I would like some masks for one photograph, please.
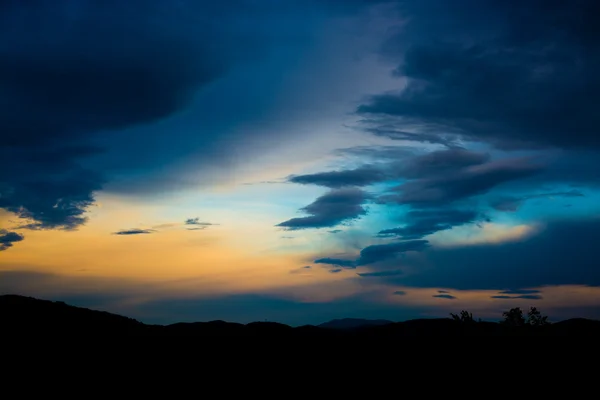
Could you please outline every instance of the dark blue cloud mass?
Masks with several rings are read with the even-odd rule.
[[[370,118],[384,117],[381,125],[386,127],[391,116],[403,126],[410,124],[429,134],[433,132],[458,134],[472,139],[488,141],[503,148],[553,146],[568,148],[587,147],[600,148],[600,118],[594,108],[600,94],[600,78],[597,73],[600,68],[600,31],[594,17],[600,12],[600,4],[594,0],[557,1],[537,0],[518,2],[460,0],[451,2],[442,0],[400,1],[407,24],[383,48],[387,57],[403,59],[394,73],[408,79],[408,86],[400,92],[376,95],[358,108],[358,112]]]
[[[238,157],[231,144],[244,142],[244,148],[250,153],[249,137],[233,138],[230,127],[267,111],[280,81],[273,73],[294,64],[313,44],[325,21],[357,13],[375,2],[357,0],[348,2],[314,1],[285,3],[238,0],[223,2],[151,0],[22,1],[6,0],[0,6],[0,207],[17,215],[26,229],[75,229],[86,222],[86,212],[94,202],[94,194],[101,190],[110,190],[119,194],[150,194],[197,183],[165,175],[165,168],[193,154],[196,163],[224,167]]]
[[[279,224],[276,226],[291,230],[333,227],[338,225],[358,218],[366,214],[367,210],[362,206],[370,196],[367,193],[359,189],[353,188],[333,190],[319,197],[312,203],[300,209],[310,215],[303,217],[299,217],[290,219]]]
[[[457,247],[441,247],[431,246],[417,258],[407,255],[401,262],[406,273],[401,277],[386,280],[391,284],[409,287],[433,288],[444,287],[460,290],[499,290],[502,296],[522,296],[539,295],[539,291],[531,288],[552,285],[577,285],[600,286],[600,269],[597,262],[596,245],[600,236],[600,220],[596,217],[591,217],[587,220],[558,220],[549,222],[541,232],[521,241],[493,244],[466,245]]]
[[[18,233],[14,232],[10,232],[4,229],[0,229],[0,251],[4,251],[13,246],[14,243],[24,240],[24,236]]]
[[[373,166],[366,165],[362,167],[350,170],[333,171],[304,175],[291,176],[287,180],[292,183],[317,185],[332,188],[340,188],[350,186],[365,186],[382,181],[385,177],[384,172]]]
[[[425,236],[444,230],[452,229],[454,227],[474,222],[481,218],[477,212],[470,210],[462,210],[442,209],[440,210],[417,210],[409,211],[404,217],[406,225],[402,227],[381,230],[378,234],[379,237],[398,237],[404,239],[419,239]]]

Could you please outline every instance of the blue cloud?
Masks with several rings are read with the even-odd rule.
[[[353,220],[367,214],[367,210],[362,205],[368,199],[369,195],[360,189],[350,188],[333,190],[319,197],[312,203],[303,208],[302,211],[306,212],[309,216],[293,218],[278,224],[277,226],[290,230],[333,227],[345,222]]]
[[[381,115],[381,126],[387,126],[390,117],[400,117],[403,124],[418,126],[425,132],[450,132],[472,139],[488,141],[504,148],[536,148],[540,146],[557,146],[568,148],[600,146],[600,118],[594,110],[600,91],[600,79],[595,72],[600,68],[599,46],[600,32],[592,16],[600,12],[600,5],[594,0],[570,2],[524,2],[516,5],[506,2],[475,2],[468,0],[453,1],[451,6],[443,0],[427,0],[422,2],[403,2],[403,12],[408,21],[396,38],[391,39],[384,48],[387,56],[404,58],[394,73],[408,79],[408,86],[400,93],[387,93],[373,96],[370,101],[360,106],[358,112],[375,119]]]
[[[15,242],[23,241],[24,236],[16,232],[11,232],[0,228],[0,251],[4,251],[13,246]]]

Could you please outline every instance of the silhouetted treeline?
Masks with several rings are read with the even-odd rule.
[[[401,322],[394,322],[382,320],[365,320],[361,327],[361,320],[337,320],[317,326],[291,327],[287,325],[273,322],[256,322],[248,324],[232,323],[221,321],[190,323],[179,323],[168,325],[148,325],[133,319],[109,313],[71,306],[61,302],[55,302],[14,295],[0,296],[0,330],[3,335],[16,334],[22,335],[29,334],[39,335],[58,334],[85,334],[89,335],[106,334],[157,336],[317,336],[325,337],[332,336],[390,337],[405,336],[494,336],[502,335],[521,336],[600,335],[600,321],[578,318],[552,323],[535,308],[531,308],[526,316],[520,308],[514,308],[504,313],[503,318],[499,323],[476,320],[470,312],[463,311],[459,314],[451,314],[451,318],[429,319],[419,319]]]

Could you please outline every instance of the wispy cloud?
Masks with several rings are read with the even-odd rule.
[[[130,229],[122,230],[115,232],[112,234],[119,235],[129,235],[148,234],[155,233],[156,231],[157,230],[149,229],[141,229],[133,228],[135,229]]]

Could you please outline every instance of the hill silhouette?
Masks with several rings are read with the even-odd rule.
[[[496,336],[500,335],[587,336],[600,334],[600,321],[587,319],[577,318],[540,326],[535,326],[526,324],[517,326],[504,323],[486,322],[455,318],[418,319],[401,322],[382,320],[341,319],[335,320],[315,326],[311,325],[295,327],[273,322],[256,322],[244,324],[221,321],[186,323],[178,323],[167,325],[149,325],[130,318],[106,312],[72,306],[59,301],[50,301],[15,295],[2,295],[0,299],[0,329],[3,335],[42,334],[86,334],[90,335],[105,334],[165,336],[321,336],[346,336],[351,335],[365,337],[432,336]]]
[[[370,326],[387,325],[393,323],[393,321],[380,319],[372,320],[367,319],[348,318],[336,319],[317,325],[321,328],[342,329],[349,329],[360,328]]]

